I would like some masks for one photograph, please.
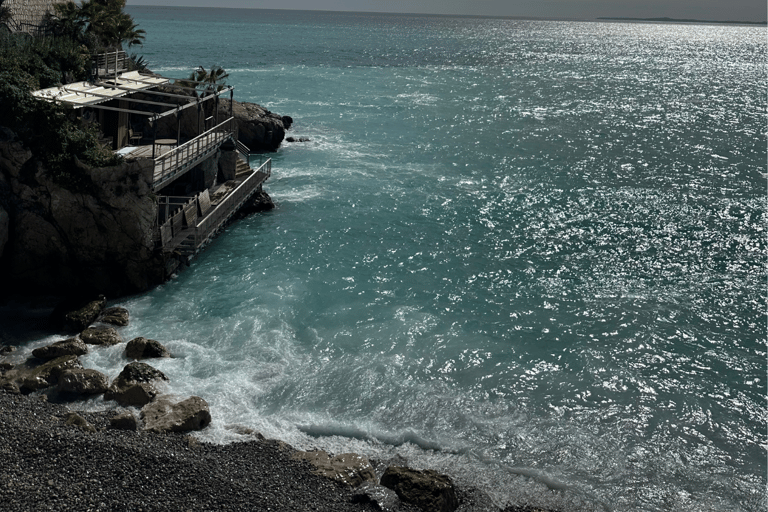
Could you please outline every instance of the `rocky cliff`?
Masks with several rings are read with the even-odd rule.
[[[156,216],[156,198],[151,192],[153,165],[151,159],[140,159],[109,168],[89,168],[81,164],[75,171],[80,178],[76,185],[54,181],[32,154],[6,128],[0,136],[0,226],[0,278],[6,291],[13,289],[20,292],[68,294],[86,292],[97,292],[115,295],[143,290],[163,280],[163,263],[155,256],[152,238],[152,231]]]

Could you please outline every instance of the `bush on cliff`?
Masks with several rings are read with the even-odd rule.
[[[72,110],[64,106],[36,99],[30,93],[34,87],[34,78],[25,72],[13,73],[3,70],[0,74],[0,119],[4,125],[12,130],[44,165],[52,179],[66,188],[74,190],[87,190],[88,180],[77,165],[78,161],[93,167],[102,167],[116,165],[120,159],[108,149],[100,145],[96,128],[84,128],[77,125],[70,116]]]

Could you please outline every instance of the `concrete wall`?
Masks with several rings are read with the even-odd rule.
[[[53,11],[53,4],[62,2],[62,0],[5,0],[3,5],[10,8],[13,22],[12,27],[20,25],[21,31],[29,32],[29,26],[38,26],[42,25],[45,18],[45,13]]]

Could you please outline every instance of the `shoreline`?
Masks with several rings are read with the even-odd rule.
[[[296,450],[282,441],[266,439],[254,433],[250,440],[223,445],[201,442],[186,433],[157,433],[109,428],[110,418],[120,412],[120,408],[98,412],[77,412],[92,428],[66,424],[71,409],[65,404],[47,402],[45,395],[22,395],[0,390],[0,430],[3,440],[0,452],[6,470],[0,473],[0,500],[7,511],[36,510],[117,510],[134,511],[193,510],[347,511],[351,512],[381,510],[376,504],[355,498],[356,489],[315,473],[310,463],[294,458]],[[491,512],[500,510],[480,491],[456,486],[460,512]],[[418,507],[400,502],[393,508],[386,508],[395,512],[419,512]],[[506,512],[544,511],[538,508],[507,506]],[[383,463],[376,463],[377,477]]]
[[[0,460],[8,461],[0,475],[0,503],[6,504],[5,510],[58,510],[68,508],[76,510],[282,510],[353,511],[382,510],[393,512],[443,511],[478,512],[548,512],[528,505],[498,505],[482,490],[459,483],[453,477],[428,470],[413,470],[405,459],[377,460],[358,454],[332,454],[314,448],[304,452],[278,439],[269,439],[250,428],[235,429],[242,439],[223,444],[204,441],[191,434],[205,430],[210,420],[203,425],[180,432],[154,432],[149,430],[149,420],[136,422],[142,406],[125,407],[115,402],[97,410],[71,405],[84,403],[79,397],[62,395],[55,383],[36,390],[0,386]],[[430,473],[427,485],[432,485],[441,478],[447,478],[459,508],[421,508],[383,484],[382,475],[394,466],[418,473]],[[15,382],[10,374],[18,369],[35,370],[43,361],[29,355],[21,364],[9,363],[16,349],[0,352],[0,381]],[[53,333],[52,328],[41,328],[10,345],[18,349],[31,342],[30,336]],[[116,418],[127,414],[135,419],[132,427],[117,426]],[[97,320],[88,322],[91,328],[108,325],[102,315]],[[2,309],[29,309],[21,304],[13,305],[5,301]],[[332,467],[322,464],[330,457],[343,460]],[[31,317],[41,319],[42,309],[37,309]],[[158,394],[150,403],[165,397],[181,397]],[[127,341],[120,338],[119,344],[128,347]],[[71,335],[80,338],[84,333]]]

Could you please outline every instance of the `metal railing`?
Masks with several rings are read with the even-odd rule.
[[[234,121],[234,116],[189,141],[155,158],[154,179],[154,189],[158,190],[171,181],[171,179],[208,157],[210,153],[216,150],[226,139],[232,135],[232,128]]]
[[[174,212],[159,227],[157,235],[164,252],[172,252],[177,250],[181,253],[187,255],[194,254],[253,196],[259,188],[271,175],[271,160],[270,158],[233,190],[217,205],[210,207],[207,190],[191,198],[166,196],[160,198],[159,204],[175,207]]]
[[[115,51],[111,52],[105,52],[94,56],[94,66],[97,77],[105,77],[123,72],[128,70],[128,59],[124,51]]]
[[[252,197],[262,183],[271,176],[271,159],[269,159],[249,176],[218,205],[207,214],[197,225],[195,232],[195,247],[198,248],[208,241],[212,235],[216,233],[243,205],[246,201]]]

